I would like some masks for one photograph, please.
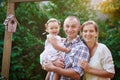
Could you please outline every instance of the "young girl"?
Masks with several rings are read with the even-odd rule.
[[[60,57],[64,58],[64,53],[63,52],[67,53],[70,52],[70,49],[64,47],[64,45],[62,41],[62,38],[58,35],[60,28],[60,22],[54,18],[50,18],[52,19],[48,20],[46,24],[45,23],[46,32],[48,32],[47,38],[45,42],[45,50],[41,53],[40,58],[40,62],[42,66],[44,66],[44,62],[47,60],[51,61],[55,61],[56,59]],[[54,76],[54,80],[59,80],[59,75],[55,74]],[[45,80],[48,80],[49,78],[50,73],[48,71],[48,73]]]

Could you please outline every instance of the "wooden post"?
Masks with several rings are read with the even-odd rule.
[[[11,50],[12,40],[12,34],[14,33],[6,31],[5,30],[4,44],[3,56],[2,61],[2,71],[1,75],[6,78],[5,79],[5,80],[9,80],[9,75],[10,61]],[[7,15],[12,14],[14,14],[14,7],[15,3],[13,2],[8,2]]]

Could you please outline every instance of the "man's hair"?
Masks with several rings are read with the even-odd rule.
[[[72,21],[72,20],[76,20],[80,26],[80,21],[78,17],[74,16],[69,16],[65,19],[64,24],[68,19]]]

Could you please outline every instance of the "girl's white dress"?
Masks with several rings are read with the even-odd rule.
[[[47,35],[47,40],[46,38],[44,50],[40,55],[40,62],[42,65],[43,61],[48,60],[52,61],[57,59],[59,57],[64,57],[64,53],[55,49],[52,45],[48,40],[48,36],[49,38],[51,36],[56,38],[57,40],[57,45],[64,47],[64,45],[61,37],[57,35],[56,36],[52,35],[48,34],[50,35]]]
[[[90,59],[89,64],[89,66],[94,68],[99,69],[105,70],[111,73],[115,73],[113,61],[112,56],[110,51],[104,44],[100,43],[98,43],[98,46],[94,54]],[[100,77],[90,74],[85,73],[85,76],[86,80],[110,80],[110,78],[104,78]]]

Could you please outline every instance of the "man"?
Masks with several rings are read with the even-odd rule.
[[[53,72],[61,75],[60,80],[80,80],[80,79],[83,74],[83,70],[82,68],[78,66],[78,60],[83,60],[88,61],[89,57],[89,51],[86,45],[83,43],[78,35],[78,33],[80,30],[80,24],[79,19],[75,16],[69,16],[65,19],[64,24],[64,28],[63,28],[67,37],[65,41],[64,42],[65,46],[71,49],[71,51],[70,52],[65,54],[64,61],[61,59],[57,59],[56,61],[52,62],[46,62],[44,66],[44,68],[45,70]],[[53,80],[52,74],[51,73],[49,80]],[[63,67],[65,68],[60,68]]]

